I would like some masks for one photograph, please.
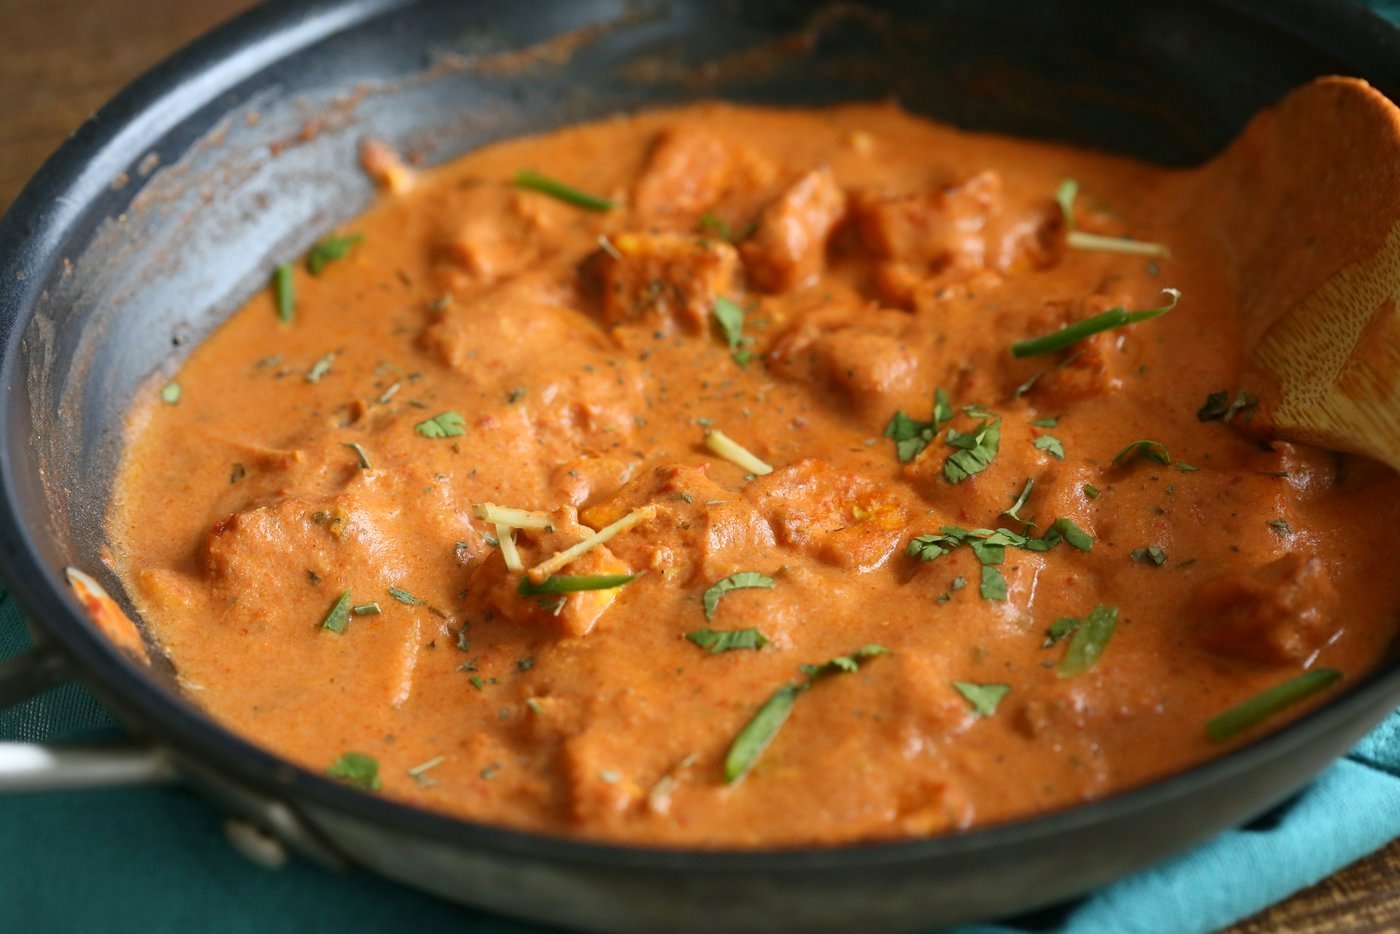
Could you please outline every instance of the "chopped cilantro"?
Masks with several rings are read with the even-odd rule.
[[[327,776],[366,791],[376,791],[380,789],[381,783],[378,772],[378,761],[373,757],[359,752],[345,752],[325,771]]]
[[[307,271],[317,277],[330,262],[344,259],[349,253],[352,247],[364,240],[364,235],[360,233],[345,235],[330,235],[312,248],[307,254],[305,262]]]
[[[980,592],[983,599],[1003,601],[1007,600],[1007,592],[1005,579],[997,567],[988,564],[983,566],[981,570],[981,579]]]
[[[1045,418],[1037,419],[1029,422],[1028,424],[1034,427],[1053,428],[1058,425],[1059,417],[1047,417]]]
[[[935,391],[935,395],[932,421],[924,422],[913,419],[901,410],[896,411],[884,431],[884,436],[893,440],[896,444],[897,457],[902,464],[912,461],[927,447],[944,424],[953,418],[953,412],[945,391],[940,388]]]
[[[1204,422],[1215,420],[1223,420],[1230,408],[1230,396],[1229,391],[1222,391],[1208,393],[1206,403],[1197,410],[1197,417],[1199,421]]]
[[[1134,548],[1130,553],[1130,559],[1135,562],[1144,563],[1150,563],[1156,566],[1162,566],[1166,561],[1166,554],[1164,549],[1157,545]]]
[[[1197,412],[1198,420],[1204,422],[1216,420],[1228,422],[1237,414],[1247,421],[1251,420],[1259,402],[1258,397],[1242,389],[1232,402],[1228,391],[1211,392],[1208,396],[1206,402]]]
[[[1010,685],[998,683],[982,684],[954,680],[953,686],[969,704],[978,717],[989,717],[995,714],[999,703],[1011,690]]]
[[[770,641],[756,628],[750,628],[727,631],[718,631],[705,628],[687,633],[686,638],[703,649],[707,649],[711,655],[733,650],[748,649],[758,650]]]
[[[1138,440],[1127,445],[1112,459],[1111,466],[1117,466],[1130,462],[1139,457],[1145,457],[1163,465],[1171,466],[1172,460],[1165,446],[1159,442],[1151,440]]]
[[[759,588],[767,589],[775,587],[775,581],[771,578],[754,571],[742,571],[729,576],[717,582],[706,590],[702,596],[705,619],[709,622],[714,616],[722,596],[732,590]]]
[[[932,560],[945,554],[964,542],[966,538],[966,531],[955,527],[946,527],[939,533],[931,533],[913,538],[906,548],[905,555],[924,561]]]
[[[745,313],[739,305],[725,296],[716,297],[713,314],[724,336],[732,356],[741,367],[747,364],[751,358],[751,351],[740,349],[752,340],[744,336],[742,332],[745,317]]]
[[[1091,535],[1080,528],[1070,519],[1066,517],[1057,518],[1052,527],[1052,532],[1057,533],[1062,536],[1064,541],[1074,548],[1086,552],[1092,552],[1093,539]]]
[[[356,454],[359,468],[363,470],[371,470],[372,467],[366,452],[362,445],[357,442],[342,442],[342,445],[351,448]]]
[[[344,590],[321,621],[321,628],[332,632],[338,635],[342,634],[347,630],[351,599],[351,590]]]
[[[1280,518],[1267,521],[1269,526],[1280,536],[1286,536],[1294,531],[1290,523],[1284,519]]]
[[[1036,437],[1033,441],[1033,445],[1036,449],[1046,453],[1055,458],[1063,460],[1065,455],[1062,442],[1057,438],[1051,435],[1043,435]]]
[[[1090,499],[1096,499],[1100,496],[1101,492],[1097,487],[1091,484],[1083,484],[1082,490],[1086,497]]]
[[[983,420],[972,432],[962,433],[950,428],[946,438],[946,444],[957,449],[945,461],[943,472],[948,482],[955,484],[985,469],[992,462],[999,450],[1001,419],[989,421]]]
[[[1065,678],[1077,676],[1092,668],[1102,655],[1117,625],[1119,613],[1117,608],[1099,605],[1077,626],[1073,627],[1073,636],[1059,667],[1058,676]]]
[[[906,463],[912,460],[925,449],[935,433],[931,422],[923,422],[913,419],[901,410],[897,410],[891,418],[884,431],[885,436],[895,441],[897,456],[901,463]]]
[[[1001,514],[1022,522],[1030,523],[1034,520],[1028,520],[1021,517],[1018,513],[1025,503],[1033,489],[1034,485],[1034,480],[1027,477],[1024,487],[1012,506]]]
[[[1074,632],[1080,625],[1082,621],[1074,617],[1062,617],[1054,622],[1047,630],[1046,639],[1042,644],[1042,648],[1049,648]]]
[[[731,745],[724,763],[725,783],[735,783],[751,770],[786,721],[796,700],[819,680],[833,674],[858,670],[862,662],[889,651],[880,645],[867,645],[846,656],[837,657],[821,665],[805,665],[799,667],[807,679],[799,684],[784,684],[774,692],[739,733]]]
[[[463,416],[455,411],[447,411],[418,423],[414,427],[415,432],[424,437],[431,439],[457,437],[465,434],[465,421]]]

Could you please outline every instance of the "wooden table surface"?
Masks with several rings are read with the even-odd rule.
[[[100,0],[0,0],[0,212],[6,207],[47,156],[83,119],[142,71],[211,27],[254,5],[253,0],[147,0],[131,2]],[[1400,842],[1395,840],[1385,849],[1229,930],[1234,934],[1262,934],[1266,932],[1355,932],[1400,930]]]

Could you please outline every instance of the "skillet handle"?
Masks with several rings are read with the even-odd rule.
[[[131,743],[61,746],[16,742],[0,742],[0,793],[71,789],[159,783],[174,780],[175,774],[168,757],[155,747]],[[0,664],[0,709],[9,708],[70,679],[71,671],[65,659],[52,646],[40,645]]]

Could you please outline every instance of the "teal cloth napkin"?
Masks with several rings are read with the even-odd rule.
[[[470,931],[474,934],[528,934],[542,929],[440,902],[361,871],[343,877],[297,861],[270,872],[246,861],[225,843],[219,812],[177,787],[0,796],[0,931],[101,931],[107,934],[155,934],[215,930],[226,933],[410,930],[418,934]],[[1002,924],[967,926],[949,934],[1181,934],[1210,931],[1249,915],[1400,837],[1400,714],[1399,710],[1294,799],[1247,827],[1225,833],[1184,855],[1124,879],[1075,902]],[[0,714],[0,738],[31,741],[105,738],[118,732],[112,716],[82,687],[69,683]],[[30,645],[23,617],[11,600],[0,592],[0,657],[8,658]]]

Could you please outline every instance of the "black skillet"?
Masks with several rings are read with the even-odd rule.
[[[70,672],[92,686],[139,738],[162,750],[187,782],[322,862],[355,861],[415,887],[515,915],[594,929],[658,930],[905,929],[1013,913],[1083,892],[1266,810],[1335,758],[1400,702],[1400,663],[1393,661],[1316,712],[1213,763],[1106,800],[1018,823],[922,841],[813,850],[732,853],[661,851],[566,841],[457,821],[356,792],[281,761],[221,729],[173,691],[167,679],[130,663],[94,632],[61,579],[67,564],[94,571],[115,595],[122,592],[100,561],[103,517],[121,441],[121,416],[137,387],[156,379],[266,280],[269,269],[369,203],[371,188],[355,164],[356,141],[371,133],[436,162],[491,140],[646,105],[705,97],[810,105],[896,94],[912,109],[963,126],[1060,139],[1173,165],[1193,164],[1219,150],[1253,113],[1316,74],[1356,74],[1400,100],[1400,32],[1364,10],[1322,0],[999,3],[946,0],[852,4],[581,0],[513,3],[291,0],[254,11],[162,64],[117,97],[58,150],[0,223],[0,382],[0,542],[5,580],[36,626],[37,652],[0,670],[0,699],[13,699]],[[511,74],[471,63],[598,23],[563,63],[544,61]]]

